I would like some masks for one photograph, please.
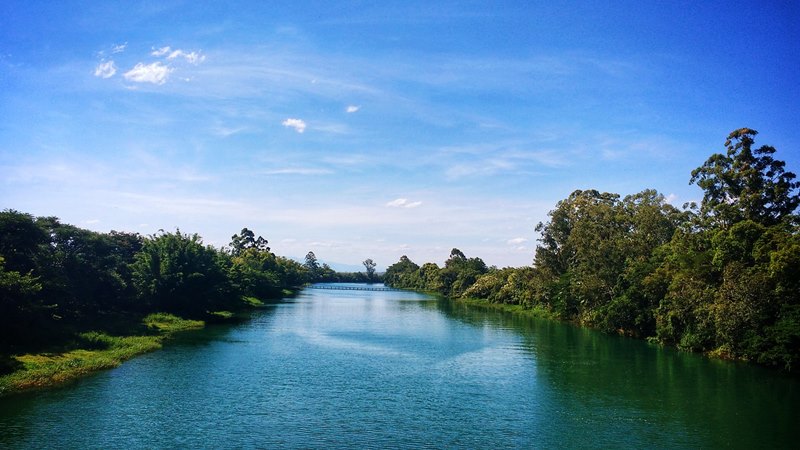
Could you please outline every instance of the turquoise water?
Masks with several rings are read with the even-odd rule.
[[[308,290],[256,313],[249,322],[234,326],[216,326],[181,336],[162,349],[59,389],[0,399],[0,447],[7,448],[575,448],[791,448],[800,440],[800,381],[768,370],[718,361],[561,324],[472,309],[415,293]]]

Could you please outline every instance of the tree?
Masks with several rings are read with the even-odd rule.
[[[386,285],[393,287],[408,288],[423,288],[422,286],[418,286],[417,284],[419,280],[419,271],[420,267],[412,261],[404,254],[397,263],[393,264],[387,268],[383,278]]]
[[[318,261],[316,256],[313,251],[309,251],[305,257],[305,261],[304,265],[308,273],[310,281],[317,281],[320,277],[321,273],[321,268]]]
[[[238,256],[245,250],[253,248],[261,252],[269,252],[268,241],[262,237],[255,238],[255,233],[247,228],[243,228],[239,234],[234,234],[231,238],[231,242],[229,246],[232,256]]]
[[[371,259],[369,258],[364,261],[363,262],[364,267],[365,266],[367,279],[371,282],[374,278],[376,267],[376,263]]]
[[[231,258],[231,263],[228,273],[231,281],[240,294],[261,299],[274,297],[279,295],[283,286],[276,256],[269,252],[261,251],[253,247],[241,251],[238,255]]]
[[[463,252],[456,248],[451,249],[450,257],[445,262],[445,267],[439,271],[437,279],[442,283],[440,291],[444,294],[453,297],[459,297],[477,280],[479,276],[487,272],[488,268],[482,259],[478,258],[467,258]]]
[[[41,316],[44,308],[37,295],[41,289],[38,279],[30,274],[22,274],[16,271],[6,271],[4,258],[0,255],[0,354],[7,352],[14,344],[31,338],[33,322]]]
[[[133,278],[144,308],[148,310],[161,310],[194,316],[201,316],[207,312],[225,308],[225,301],[231,302],[229,282],[221,263],[220,255],[213,248],[204,246],[198,234],[188,235],[177,229],[175,233],[162,232],[145,240],[142,249],[136,256],[133,266]]]
[[[778,223],[785,217],[793,214],[800,203],[800,198],[797,193],[800,183],[793,181],[796,177],[794,173],[784,171],[785,162],[772,158],[776,148],[765,145],[756,149],[752,148],[757,131],[745,127],[731,133],[725,143],[727,154],[714,154],[700,167],[692,171],[690,183],[695,183],[705,191],[700,211],[712,224],[727,227],[743,220],[749,220],[769,226]]]
[[[22,273],[27,273],[33,270],[37,270],[46,265],[46,261],[42,260],[44,256],[44,250],[49,242],[49,236],[32,215],[13,210],[5,210],[0,213],[0,253],[5,259],[6,270],[15,271]]]

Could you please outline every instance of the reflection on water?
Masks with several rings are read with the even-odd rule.
[[[448,316],[473,326],[506,329],[521,336],[521,348],[530,353],[537,364],[537,378],[557,392],[561,401],[572,403],[570,420],[593,425],[610,424],[610,417],[620,422],[616,427],[626,429],[625,423],[643,422],[656,428],[649,432],[658,436],[658,428],[666,421],[677,422],[686,435],[674,434],[666,447],[681,444],[688,446],[702,445],[747,448],[767,447],[771,448],[794,447],[800,432],[797,421],[800,413],[800,380],[763,368],[716,360],[650,344],[640,340],[609,335],[565,324],[501,312],[480,310],[442,300],[437,306]],[[619,433],[599,426],[585,427],[587,433]]]
[[[799,438],[794,428],[800,402],[797,380],[761,369],[707,359],[566,325],[492,311],[482,311],[409,292],[382,292],[310,290],[257,312],[249,322],[233,326],[215,326],[182,336],[162,349],[63,388],[0,400],[0,448],[310,447],[413,448],[650,447],[673,448],[722,447],[789,447]]]

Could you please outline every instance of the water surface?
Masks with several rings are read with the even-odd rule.
[[[799,440],[800,381],[769,370],[717,361],[567,325],[464,307],[415,293],[309,290],[256,313],[249,322],[234,326],[217,326],[184,335],[156,351],[62,388],[0,399],[0,448],[377,448],[396,447],[419,448],[622,448],[790,448]]]

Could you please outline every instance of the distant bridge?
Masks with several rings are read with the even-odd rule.
[[[330,284],[326,285],[311,285],[307,287],[310,289],[337,290],[369,291],[399,291],[401,290],[388,287],[366,286],[355,286],[349,285],[345,286],[341,285]]]

